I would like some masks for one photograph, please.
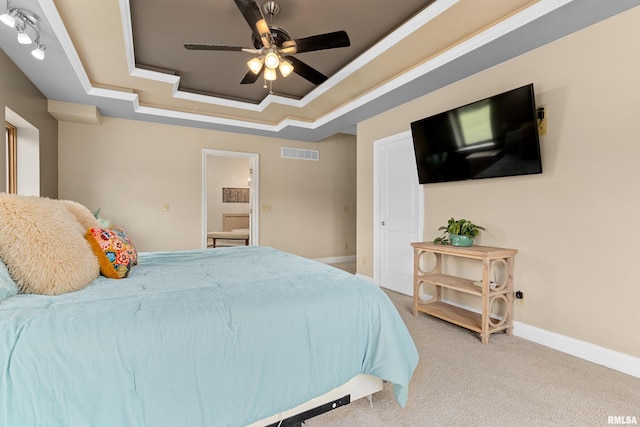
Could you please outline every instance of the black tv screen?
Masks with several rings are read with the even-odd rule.
[[[420,184],[531,174],[537,174],[542,172],[536,110],[533,83],[429,117],[410,123]]]

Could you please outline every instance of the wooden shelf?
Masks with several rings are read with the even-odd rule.
[[[490,333],[504,330],[508,335],[512,335],[513,315],[513,282],[514,260],[517,250],[511,249],[482,246],[459,247],[446,245],[439,245],[428,242],[412,243],[414,250],[414,304],[413,311],[415,316],[419,312],[425,313],[479,333],[483,344],[488,343]],[[442,273],[442,256],[450,256],[482,260],[482,286],[476,286],[473,280]],[[442,301],[442,289],[448,289],[480,297],[481,301],[480,313],[475,312],[452,305]],[[496,288],[490,288],[490,274],[497,264],[501,264],[506,267],[507,276],[504,282],[498,284]],[[421,259],[424,253],[434,254],[436,258],[436,264],[431,271],[423,271],[421,267]],[[506,301],[506,308],[501,319],[491,314],[492,304],[497,300]],[[430,300],[424,301],[421,297],[421,289],[424,284],[435,286],[435,293]]]
[[[482,317],[480,314],[442,302],[427,302],[429,303],[420,304],[417,308],[418,311],[425,313],[457,325],[461,326],[479,333],[482,331]]]
[[[480,333],[482,332],[482,315],[478,313],[459,307],[440,301],[438,302],[427,302],[418,305],[417,310],[430,315],[457,325],[474,331]],[[507,326],[503,324],[499,327],[494,328],[490,327],[491,333],[506,329]],[[493,324],[497,324],[502,320],[491,315],[490,319]]]
[[[434,285],[443,287],[478,296],[482,296],[482,288],[474,285],[472,280],[444,274],[427,274],[425,275],[418,275],[417,280]]]

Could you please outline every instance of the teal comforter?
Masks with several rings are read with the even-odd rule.
[[[225,249],[143,253],[127,279],[115,280],[101,277],[84,290],[59,296],[17,295],[0,302],[0,425],[10,427],[47,426],[164,427],[242,426],[295,406],[340,385],[362,372],[393,382],[397,401],[404,407],[408,384],[418,359],[414,344],[393,304],[379,287],[332,267],[266,247],[243,247]]]

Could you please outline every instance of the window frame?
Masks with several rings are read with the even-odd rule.
[[[8,122],[5,122],[5,129],[7,156],[6,160],[7,168],[7,187],[6,189],[8,193],[17,194],[17,128]]]

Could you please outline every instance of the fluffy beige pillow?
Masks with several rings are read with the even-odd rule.
[[[54,295],[80,290],[93,281],[99,275],[99,263],[84,236],[84,228],[69,211],[65,205],[56,200],[32,196],[22,196],[0,193],[0,257],[6,265],[22,293],[30,293]]]
[[[99,221],[89,209],[83,205],[77,202],[69,200],[59,200],[76,219],[83,227],[85,232],[91,228],[100,228],[101,226]]]

